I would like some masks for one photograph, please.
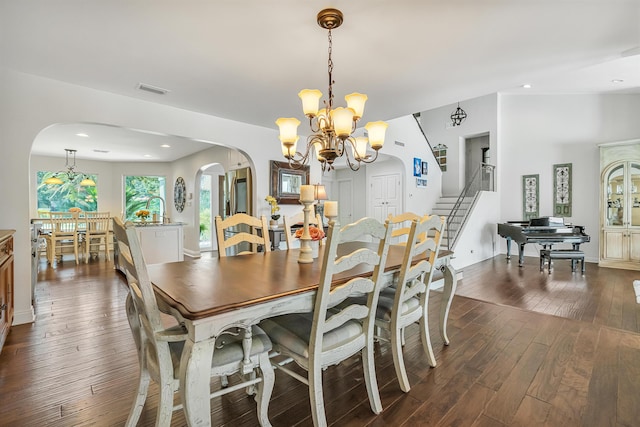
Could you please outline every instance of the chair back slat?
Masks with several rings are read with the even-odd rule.
[[[145,329],[149,329],[148,336],[153,337],[156,332],[164,330],[161,320],[154,291],[151,283],[149,277],[139,241],[136,232],[135,227],[132,222],[123,223],[120,218],[114,217],[114,225],[113,229],[119,249],[119,264],[124,268],[130,288],[133,290],[132,295],[137,312],[140,317]]]
[[[424,215],[426,216],[413,218],[410,228],[397,285],[396,298],[399,302],[404,302],[427,290],[431,282],[434,270],[434,265],[438,255],[442,233],[445,222],[444,217]],[[421,255],[428,255],[427,260],[422,260],[412,265],[414,259]],[[389,218],[389,223],[396,222],[396,218]]]
[[[271,250],[268,228],[268,224],[265,215],[258,218],[243,213],[239,213],[231,216],[223,220],[220,216],[216,216],[215,220],[216,228],[216,235],[218,246],[218,251],[219,257],[227,257],[227,249],[235,247],[243,243],[247,243],[251,245],[251,251],[239,251],[238,255],[249,253],[257,253],[259,245],[263,247],[263,251],[267,252]],[[238,228],[231,237],[226,238],[226,233],[229,229],[234,227]],[[250,231],[246,231],[247,227]]]
[[[358,221],[339,229],[333,220],[329,225],[328,236],[323,261],[319,286],[316,296],[314,311],[314,325],[309,345],[310,352],[321,358],[322,351],[323,335],[351,320],[363,321],[362,335],[350,338],[354,342],[373,335],[373,329],[375,310],[370,308],[376,306],[382,282],[381,279],[388,253],[390,230],[387,226],[372,218],[363,218]],[[357,277],[343,284],[332,287],[333,275],[364,264],[374,270],[370,277]],[[347,254],[337,257],[338,244],[356,241],[364,239],[380,239],[376,250],[365,248],[357,249]],[[365,304],[355,301],[349,305],[336,307],[341,302],[350,296],[360,296],[367,295]],[[331,311],[328,316],[329,307]]]

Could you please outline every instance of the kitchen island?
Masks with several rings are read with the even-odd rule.
[[[154,264],[182,261],[184,260],[184,241],[183,226],[186,224],[181,222],[172,223],[150,222],[134,222],[136,231],[145,260],[147,265]],[[116,269],[122,271],[118,262],[118,246],[114,244],[114,259]]]

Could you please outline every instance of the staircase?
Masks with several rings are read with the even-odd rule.
[[[449,237],[450,235],[452,240],[457,234],[472,203],[474,197],[466,197],[462,199],[460,206],[453,216],[450,216],[455,205],[458,199],[458,196],[444,196],[439,199],[431,213],[440,216],[444,216],[448,222],[445,227],[445,231],[441,241],[441,247],[451,248],[449,243]]]

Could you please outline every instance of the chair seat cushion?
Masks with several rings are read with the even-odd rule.
[[[303,313],[301,314],[289,314],[264,320],[260,324],[276,346],[281,346],[305,358],[309,358],[309,343],[313,320],[313,313]],[[354,320],[350,320],[339,327],[324,334],[323,339],[323,352],[351,342],[355,338],[362,335],[363,331],[362,324]]]
[[[240,330],[237,336],[226,334],[219,337],[216,341],[215,348],[212,360],[212,367],[222,366],[234,362],[239,362],[243,360],[244,356],[242,345],[242,341],[244,337],[244,331]],[[250,351],[250,356],[254,356],[261,353],[270,351],[272,347],[271,341],[265,332],[259,327],[254,325],[252,328],[252,343]],[[174,370],[176,377],[179,372],[179,363],[184,345],[184,341],[169,343]]]
[[[376,310],[376,319],[377,319],[389,322],[391,319],[391,313],[393,308],[396,289],[390,287],[382,290],[379,296],[378,304]],[[420,302],[419,297],[413,297],[403,303],[402,310],[402,314],[405,314],[414,310],[420,306]],[[366,303],[366,297],[351,297],[353,298],[348,298],[336,307],[340,308],[353,303],[364,304]]]
[[[386,321],[391,321],[391,313],[393,309],[395,296],[395,289],[384,289],[380,294],[375,318]],[[407,299],[409,300],[403,302],[402,307],[402,313],[403,315],[414,310],[420,306],[420,301],[418,296]]]

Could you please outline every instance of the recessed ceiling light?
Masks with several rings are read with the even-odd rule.
[[[81,137],[85,137],[85,138],[89,137],[89,135],[85,133],[77,133],[76,136]]]
[[[161,147],[164,148],[170,148],[171,146],[167,144],[162,144]]]
[[[109,153],[109,150],[96,149],[92,150],[97,153],[102,153],[104,154]]]
[[[151,158],[153,156],[149,154],[145,154],[143,157],[147,158]]]
[[[615,84],[624,82],[624,80],[620,79],[614,79],[610,81]]]
[[[529,89],[532,87],[531,84],[524,84],[523,83],[522,88]]]

